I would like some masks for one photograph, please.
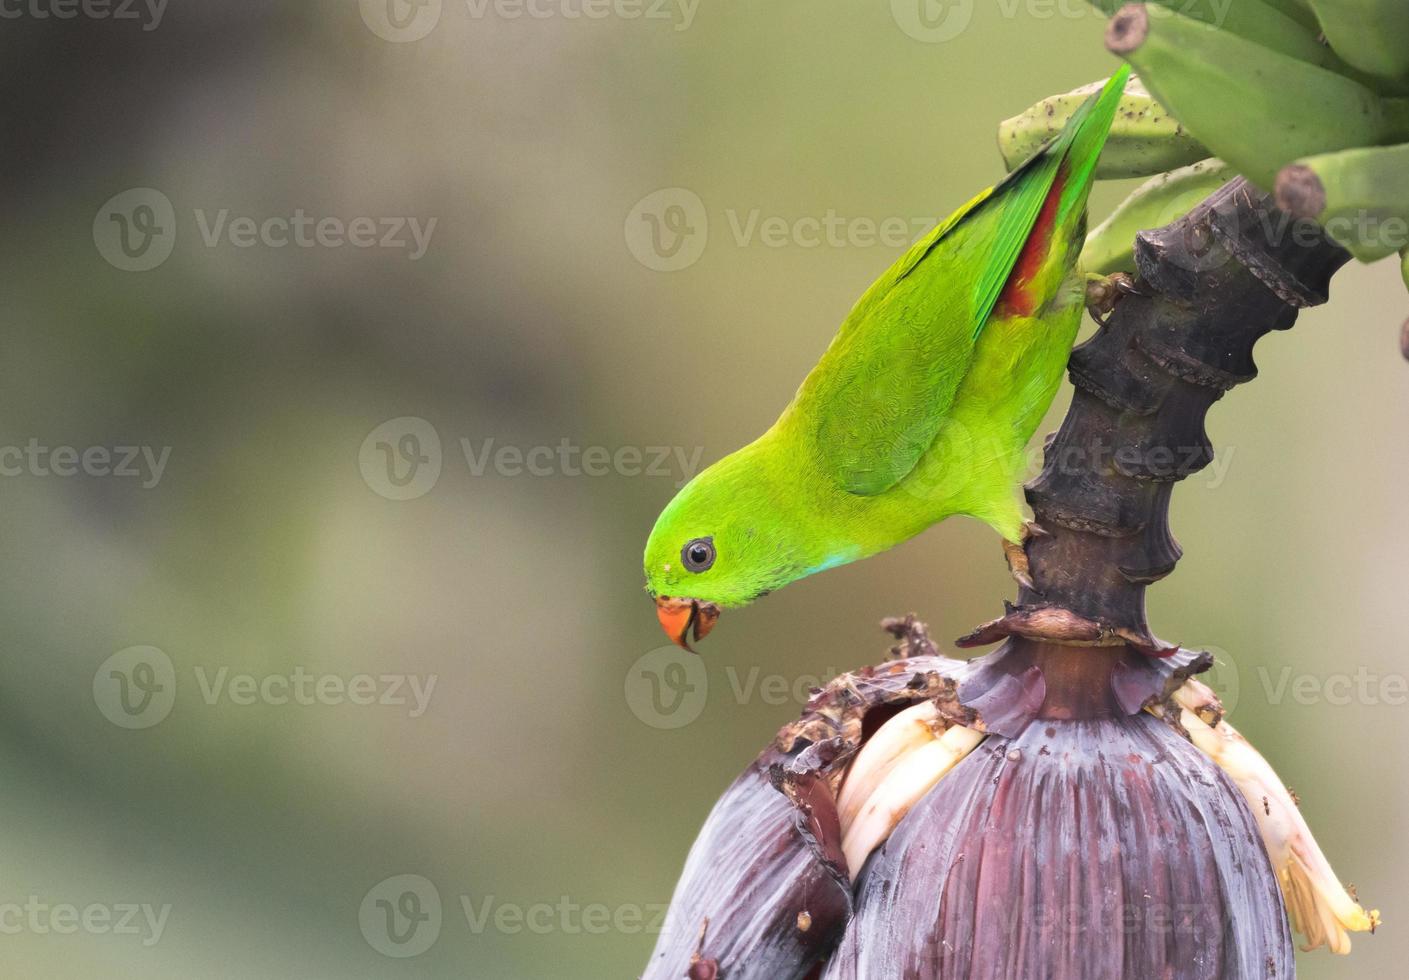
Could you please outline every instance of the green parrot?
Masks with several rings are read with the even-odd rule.
[[[756,441],[715,463],[687,484],[660,514],[643,556],[647,586],[667,635],[684,648],[713,629],[722,608],[742,606],[797,579],[887,550],[951,515],[969,515],[989,524],[1010,543],[1020,541],[1024,521],[1015,490],[1024,450],[1056,393],[1085,308],[1086,278],[1076,268],[1086,231],[1086,207],[1096,168],[1129,74],[1127,65],[1078,111],[1055,139],[998,185],[980,194],[918,242],[865,292],[777,422]]]

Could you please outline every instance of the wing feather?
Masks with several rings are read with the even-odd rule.
[[[818,365],[804,382],[783,421],[800,422],[814,439],[812,449],[825,471],[843,488],[860,496],[883,493],[905,477],[935,440],[972,361],[978,339],[998,303],[1052,193],[1067,197],[1072,182],[1056,180],[1077,135],[1098,99],[1094,96],[1056,139],[999,184],[975,197],[909,250],[862,296]],[[1118,75],[1099,100],[1103,107],[1112,102],[1109,92],[1123,90],[1124,78]]]

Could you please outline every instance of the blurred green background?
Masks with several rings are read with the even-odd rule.
[[[0,662],[0,968],[8,977],[632,978],[642,969],[687,847],[717,794],[798,709],[808,680],[882,658],[881,617],[916,610],[943,641],[994,615],[1013,589],[991,531],[956,520],[878,559],[818,576],[726,618],[682,687],[641,587],[640,552],[652,520],[685,475],[751,439],[773,420],[861,290],[902,250],[871,232],[941,217],[1000,175],[994,126],[1039,98],[1109,74],[1100,18],[1079,1],[907,6],[905,1],[607,5],[543,0],[524,10],[503,2],[172,2],[62,20],[44,0],[0,22],[3,63],[0,416],[0,558],[5,635]],[[1176,493],[1174,525],[1188,557],[1151,595],[1151,620],[1163,638],[1215,648],[1235,720],[1295,788],[1330,860],[1387,922],[1348,959],[1303,956],[1304,977],[1391,976],[1409,954],[1404,741],[1409,731],[1402,570],[1409,375],[1395,342],[1408,302],[1391,263],[1342,273],[1330,304],[1258,348],[1263,378],[1215,407],[1210,424],[1221,462]],[[277,225],[244,248],[234,220],[317,219],[436,221],[427,249],[328,244],[278,246]],[[24,447],[170,449],[163,469],[128,478]],[[280,677],[326,685],[279,704]],[[1099,219],[1130,187],[1102,185],[1093,205]],[[653,446],[683,454],[660,467]]]

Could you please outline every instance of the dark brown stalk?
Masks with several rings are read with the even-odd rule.
[[[1237,179],[1179,222],[1138,237],[1139,295],[1125,297],[1101,332],[1073,352],[1069,374],[1077,392],[1064,422],[1046,446],[1043,472],[1025,488],[1037,526],[1026,547],[1031,585],[1022,584],[1017,607],[960,642],[965,646],[1010,637],[1011,652],[1034,656],[1026,647],[1055,639],[1072,652],[1044,654],[1065,667],[1060,697],[1049,682],[1047,712],[1067,710],[1079,718],[1105,709],[1071,682],[1073,671],[1102,688],[1116,661],[1107,656],[1067,665],[1086,646],[1124,646],[1148,656],[1166,656],[1173,648],[1153,637],[1145,617],[1145,589],[1172,572],[1182,553],[1168,526],[1169,501],[1175,484],[1209,465],[1214,455],[1203,426],[1207,410],[1227,392],[1257,375],[1252,348],[1267,332],[1291,328],[1301,308],[1326,302],[1330,278],[1350,257],[1309,222],[1296,220],[1275,209],[1271,197]]]

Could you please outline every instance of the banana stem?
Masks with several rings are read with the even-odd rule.
[[[1214,457],[1203,426],[1209,407],[1231,389],[1257,375],[1251,349],[1267,332],[1291,328],[1300,309],[1325,302],[1330,278],[1351,257],[1327,238],[1291,233],[1292,221],[1274,207],[1270,198],[1240,178],[1229,183],[1178,222],[1138,236],[1139,295],[1126,296],[1104,328],[1072,353],[1070,373],[1076,392],[1067,417],[1047,445],[1043,472],[1025,488],[1040,532],[1026,541],[1031,587],[1020,586],[1018,608],[1027,622],[1058,618],[1057,612],[1097,624],[1104,637],[1127,637],[1134,648],[1148,653],[1168,649],[1151,635],[1145,613],[1145,588],[1171,573],[1182,553],[1169,528],[1168,509],[1174,484],[1204,469]]]

